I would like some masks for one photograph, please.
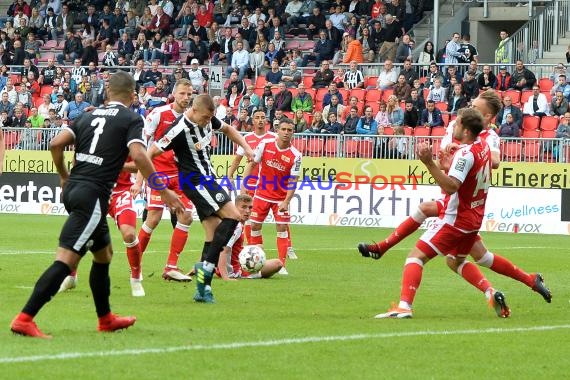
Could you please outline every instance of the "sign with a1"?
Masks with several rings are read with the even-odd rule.
[[[221,95],[223,89],[223,85],[222,66],[211,66],[209,72],[210,77],[209,79],[209,83],[210,95],[214,96],[215,95]]]

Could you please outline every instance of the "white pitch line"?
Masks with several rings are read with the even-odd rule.
[[[567,247],[530,246],[513,246],[508,247],[493,247],[495,251],[507,251],[529,249],[562,250],[567,250]],[[328,251],[356,251],[356,246],[349,247],[337,247],[305,248],[298,248],[299,252]],[[51,254],[55,255],[55,250],[46,251],[40,250],[33,251],[13,250],[6,250],[4,251],[0,251],[0,256],[5,255],[13,255],[36,254]],[[409,251],[411,248],[391,248],[390,251]],[[201,252],[201,250],[192,249],[188,249],[183,252]],[[155,254],[156,253],[163,253],[163,251],[146,251],[145,253]],[[276,252],[277,248],[269,248],[264,250],[270,252]]]
[[[451,330],[433,331],[429,330],[410,332],[404,332],[369,334],[359,334],[335,336],[320,336],[263,341],[245,342],[221,343],[206,345],[191,345],[157,348],[132,349],[88,352],[71,352],[52,355],[42,355],[11,357],[0,358],[0,364],[24,363],[57,360],[78,359],[96,357],[106,357],[131,356],[149,354],[162,354],[175,352],[194,351],[231,350],[254,347],[269,347],[285,345],[328,342],[350,341],[423,336],[441,336],[508,333],[514,333],[540,331],[549,331],[563,329],[570,329],[570,324],[562,325],[504,328],[497,328],[461,330]]]

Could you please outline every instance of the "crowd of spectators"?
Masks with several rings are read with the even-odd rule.
[[[102,104],[109,74],[117,70],[130,71],[137,82],[138,98],[132,109],[144,116],[151,108],[168,103],[174,82],[180,78],[191,78],[196,94],[206,91],[209,77],[202,64],[223,64],[227,91],[217,102],[219,109],[217,114],[241,131],[251,131],[251,113],[258,108],[264,109],[272,126],[284,116],[294,121],[296,132],[310,134],[411,135],[417,127],[424,134],[440,135],[444,126],[482,90],[495,89],[503,94],[505,105],[496,121],[497,131],[504,137],[524,136],[523,114],[544,118],[566,115],[570,99],[570,84],[566,83],[565,68],[555,72],[548,83],[540,81],[519,60],[510,74],[507,66],[493,67],[478,64],[477,50],[468,36],[454,33],[441,50],[437,51],[429,40],[416,60],[411,56],[415,41],[406,33],[430,6],[430,1],[406,0],[375,1],[253,0],[238,1],[102,0],[89,2],[52,0],[15,0],[7,13],[10,17],[0,32],[0,94],[0,112],[7,112],[2,124],[15,126],[26,125],[21,119],[13,119],[17,110],[25,117],[40,111],[33,127],[45,125],[56,126],[56,119],[69,124],[80,113]],[[361,63],[382,62],[382,68],[377,76],[364,75]],[[59,47],[54,56],[43,57],[46,46]]]

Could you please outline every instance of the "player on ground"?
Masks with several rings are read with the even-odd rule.
[[[207,95],[198,95],[194,100],[192,105],[177,122],[167,132],[163,137],[151,146],[148,153],[150,157],[155,157],[166,151],[173,150],[176,155],[182,190],[195,206],[199,217],[205,230],[205,240],[202,256],[204,260],[194,266],[196,275],[197,291],[194,297],[195,302],[213,303],[214,299],[211,287],[214,270],[218,262],[221,251],[226,246],[239,222],[240,214],[227,193],[215,179],[215,173],[210,159],[211,149],[211,142],[213,130],[217,130],[223,133],[232,141],[243,148],[248,161],[253,158],[253,152],[236,129],[214,117],[215,108],[212,98]]]
[[[277,138],[272,141],[261,141],[255,151],[254,161],[249,163],[245,170],[244,175],[245,179],[252,174],[257,177],[254,194],[253,209],[251,216],[252,225],[251,240],[247,244],[258,245],[263,245],[262,225],[270,210],[271,210],[275,220],[277,233],[277,246],[279,258],[283,266],[279,273],[287,276],[288,272],[285,267],[288,249],[290,245],[288,230],[288,225],[290,221],[289,204],[295,193],[297,180],[300,172],[302,154],[292,145],[294,129],[291,121],[287,119],[280,121],[277,132]],[[245,186],[240,190],[243,195],[247,190]],[[257,173],[252,172],[257,165]]]
[[[256,278],[269,278],[279,271],[283,265],[279,259],[270,259],[266,261],[260,271],[252,274],[248,272],[244,272],[240,266],[238,257],[243,248],[244,236],[244,227],[245,223],[250,217],[253,206],[253,200],[251,196],[247,194],[239,194],[235,200],[235,204],[240,214],[240,222],[236,228],[233,235],[221,255],[218,265],[218,269],[222,279],[227,280],[241,278],[255,279]],[[229,257],[229,268],[228,268],[228,259]],[[231,269],[228,273],[230,267]]]
[[[539,273],[528,274],[507,259],[495,253],[489,252],[479,237],[469,253],[477,264],[491,269],[495,272],[523,283],[538,293],[550,304],[552,296],[550,290],[545,286],[543,276]],[[360,243],[357,248],[363,256],[378,259],[392,247],[417,230],[428,217],[435,217],[439,215],[442,205],[442,199],[421,203],[416,211],[396,228],[388,238],[375,244]],[[500,164],[500,143],[497,135],[489,126],[501,107],[500,97],[492,90],[487,90],[472,101],[472,107],[478,110],[483,114],[484,122],[484,129],[478,137],[489,146],[491,152],[492,168],[497,169]],[[444,170],[448,168],[453,151],[458,148],[456,144],[452,144],[454,123],[450,123],[447,133],[442,142],[442,149],[446,152],[440,155],[440,165]]]
[[[178,260],[188,238],[188,230],[192,222],[192,204],[180,189],[177,164],[173,152],[168,152],[153,159],[153,163],[160,175],[169,176],[169,188],[178,193],[187,207],[177,211],[176,215],[178,220],[172,234],[170,248],[167,263],[164,269],[162,277],[166,280],[183,281],[191,281],[191,277],[184,274],[178,267]],[[175,83],[173,95],[174,103],[155,108],[147,117],[145,123],[145,131],[149,144],[160,139],[177,118],[188,108],[193,91],[191,83],[188,79],[180,79]],[[161,200],[158,191],[150,186],[147,190],[147,217],[140,230],[138,235],[141,251],[145,252],[153,232],[160,222],[165,206]],[[133,188],[133,193],[137,194],[140,190],[141,179],[139,175],[138,181]]]
[[[485,204],[491,177],[491,161],[490,148],[477,137],[483,128],[483,118],[480,112],[474,109],[460,109],[454,127],[453,137],[464,145],[455,153],[448,176],[443,172],[432,159],[431,147],[425,143],[419,145],[418,156],[438,184],[446,194],[439,218],[420,238],[407,257],[403,272],[400,302],[385,313],[376,315],[376,318],[411,318],[413,300],[421,282],[423,267],[427,262],[438,255],[446,256],[448,266],[477,288],[483,292],[499,317],[507,318],[510,314],[504,295],[494,289],[476,265],[465,260],[477,240],[478,232],[483,220]]]
[[[110,332],[129,327],[135,323],[136,317],[119,317],[111,312],[109,303],[110,287],[109,267],[113,252],[106,217],[111,191],[129,153],[145,178],[155,171],[145,152],[145,143],[142,136],[143,120],[128,108],[132,102],[135,83],[131,76],[124,72],[118,72],[110,77],[108,90],[109,104],[92,112],[82,114],[71,126],[67,127],[51,141],[50,147],[55,165],[60,176],[63,190],[63,202],[69,215],[62,229],[54,263],[39,278],[27,303],[11,324],[11,330],[17,334],[41,338],[50,338],[40,331],[33,319],[44,305],[55,295],[62,281],[78,264],[88,249],[94,254],[89,280],[99,321],[98,331]],[[173,191],[166,189],[160,192],[164,200],[172,209],[185,207]],[[68,174],[63,155],[64,147],[75,144],[75,165]]]

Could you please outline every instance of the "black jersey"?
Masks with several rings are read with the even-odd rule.
[[[142,135],[144,122],[141,116],[131,111],[122,104],[115,102],[110,102],[108,106],[98,108],[90,112],[82,114],[71,126],[66,129],[75,135],[75,164],[70,173],[70,181],[80,181],[92,183],[101,187],[110,193],[115,183],[129,153],[129,144],[134,143],[145,144]]]
[[[185,174],[195,173],[205,177],[214,177],[215,173],[212,166],[210,158],[211,152],[211,143],[213,130],[218,130],[222,127],[222,123],[214,116],[212,120],[207,126],[203,128],[190,121],[184,114],[177,119],[160,140],[155,143],[160,150],[173,150],[175,155],[178,167],[180,173]]]

